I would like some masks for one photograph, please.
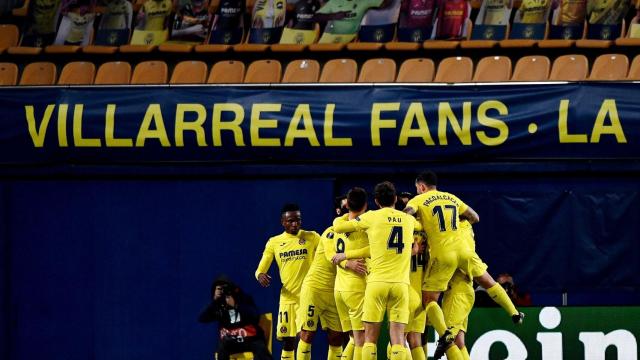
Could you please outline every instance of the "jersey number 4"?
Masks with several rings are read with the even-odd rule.
[[[397,254],[401,254],[405,245],[404,246],[403,240],[403,236],[402,227],[400,226],[393,226],[390,235],[388,239],[388,249],[395,249]]]
[[[447,231],[446,226],[446,222],[442,206],[434,206],[432,213],[433,216],[438,216],[439,228],[440,232]],[[451,230],[457,230],[457,210],[456,206],[452,205],[445,205],[444,208],[445,210],[449,210],[452,212],[451,217]]]

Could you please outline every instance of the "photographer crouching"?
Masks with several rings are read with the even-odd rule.
[[[219,278],[212,283],[211,294],[211,303],[199,314],[198,321],[204,323],[219,322],[219,344],[217,355],[217,360],[228,360],[232,354],[252,352],[255,360],[268,360],[273,359],[266,346],[264,333],[259,324],[259,314],[252,298],[241,291],[236,285],[224,278]]]

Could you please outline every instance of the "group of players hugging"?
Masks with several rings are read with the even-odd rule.
[[[262,286],[270,286],[271,278],[267,273],[273,260],[277,262],[282,283],[276,337],[283,342],[282,359],[310,360],[312,342],[319,323],[328,335],[329,348],[327,359],[377,360],[377,342],[385,312],[389,322],[390,344],[387,353],[390,360],[425,360],[426,354],[422,341],[427,323],[433,327],[439,336],[434,358],[438,359],[446,353],[448,360],[469,359],[464,339],[469,314],[474,304],[473,280],[485,288],[492,299],[504,309],[516,324],[521,324],[525,315],[517,310],[505,291],[487,272],[487,266],[475,252],[473,225],[479,221],[478,214],[454,194],[437,190],[437,176],[429,171],[417,175],[415,182],[417,195],[408,201],[403,211],[396,209],[397,195],[393,183],[383,182],[374,186],[374,201],[379,209],[367,211],[368,195],[364,189],[354,186],[346,196],[348,212],[336,218],[322,234],[301,229],[302,218],[300,208],[293,203],[282,207],[281,218],[284,232],[269,239],[254,276]],[[343,348],[347,333],[350,341]],[[437,301],[444,292],[441,306]]]

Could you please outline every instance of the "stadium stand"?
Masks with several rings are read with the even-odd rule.
[[[593,65],[589,78],[589,80],[624,80],[628,74],[629,62],[627,56],[620,54],[605,54],[597,57]]]
[[[468,57],[449,57],[442,60],[438,66],[434,82],[469,82],[472,80],[473,72],[473,61]]]
[[[559,57],[554,61],[549,78],[549,80],[556,81],[581,81],[587,78],[589,66],[587,57],[583,55],[564,55]]]
[[[0,63],[0,86],[9,86],[16,85],[18,78],[18,68],[16,64],[10,63]]]
[[[58,85],[90,85],[94,83],[95,73],[96,69],[94,64],[90,62],[71,62],[66,64],[62,70],[60,76],[58,80]]]
[[[627,75],[626,79],[629,80],[640,80],[640,55],[637,55],[633,60],[629,69],[628,75]]]
[[[353,59],[335,59],[327,62],[323,67],[319,82],[322,83],[351,83],[356,81],[358,70],[358,65]]]
[[[170,80],[170,84],[201,84],[205,83],[207,75],[208,68],[206,63],[201,61],[182,61],[176,65],[174,69]]]
[[[168,69],[167,64],[163,61],[146,61],[138,64],[135,68],[133,72],[131,80],[131,84],[165,84],[167,81],[168,73]]]
[[[99,85],[125,85],[130,83],[131,77],[131,65],[127,62],[119,61],[114,62],[108,62],[101,65],[98,69],[94,83],[94,84]]]
[[[207,81],[208,84],[242,83],[245,75],[245,66],[243,62],[230,60],[231,61],[221,61],[216,63],[212,68]]]
[[[517,61],[515,68],[513,72],[512,81],[544,81],[548,80],[551,64],[549,58],[545,56],[533,55],[531,56],[524,56]]]
[[[366,61],[363,65],[358,78],[358,83],[384,83],[393,82],[396,78],[396,71],[397,67],[395,62],[393,59],[383,58],[371,59]]]
[[[411,83],[432,82],[435,74],[435,65],[432,59],[419,58],[414,59],[409,59],[404,61],[401,66],[397,77],[396,82],[401,83]]]
[[[27,65],[24,69],[21,76],[19,84],[22,85],[51,85],[55,84],[57,73],[56,64],[49,62],[35,62]]]
[[[318,82],[320,71],[320,67],[319,63],[315,60],[296,60],[289,63],[286,68],[282,81],[284,83],[314,83]]]
[[[12,47],[17,46],[19,38],[19,31],[17,26],[10,24],[4,24],[0,26],[0,55],[9,48]]]
[[[507,81],[511,78],[512,66],[510,58],[503,56],[484,57],[478,62],[472,82],[500,82]]]
[[[280,62],[276,60],[259,60],[251,63],[248,68],[244,79],[244,83],[280,83],[282,75],[282,66]]]

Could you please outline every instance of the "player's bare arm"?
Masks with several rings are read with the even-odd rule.
[[[408,214],[414,216],[415,216],[416,212],[416,211],[413,207],[407,206],[403,211]]]
[[[460,217],[466,219],[470,224],[474,224],[479,222],[480,221],[479,216],[471,207],[468,207],[466,211],[461,214]]]

